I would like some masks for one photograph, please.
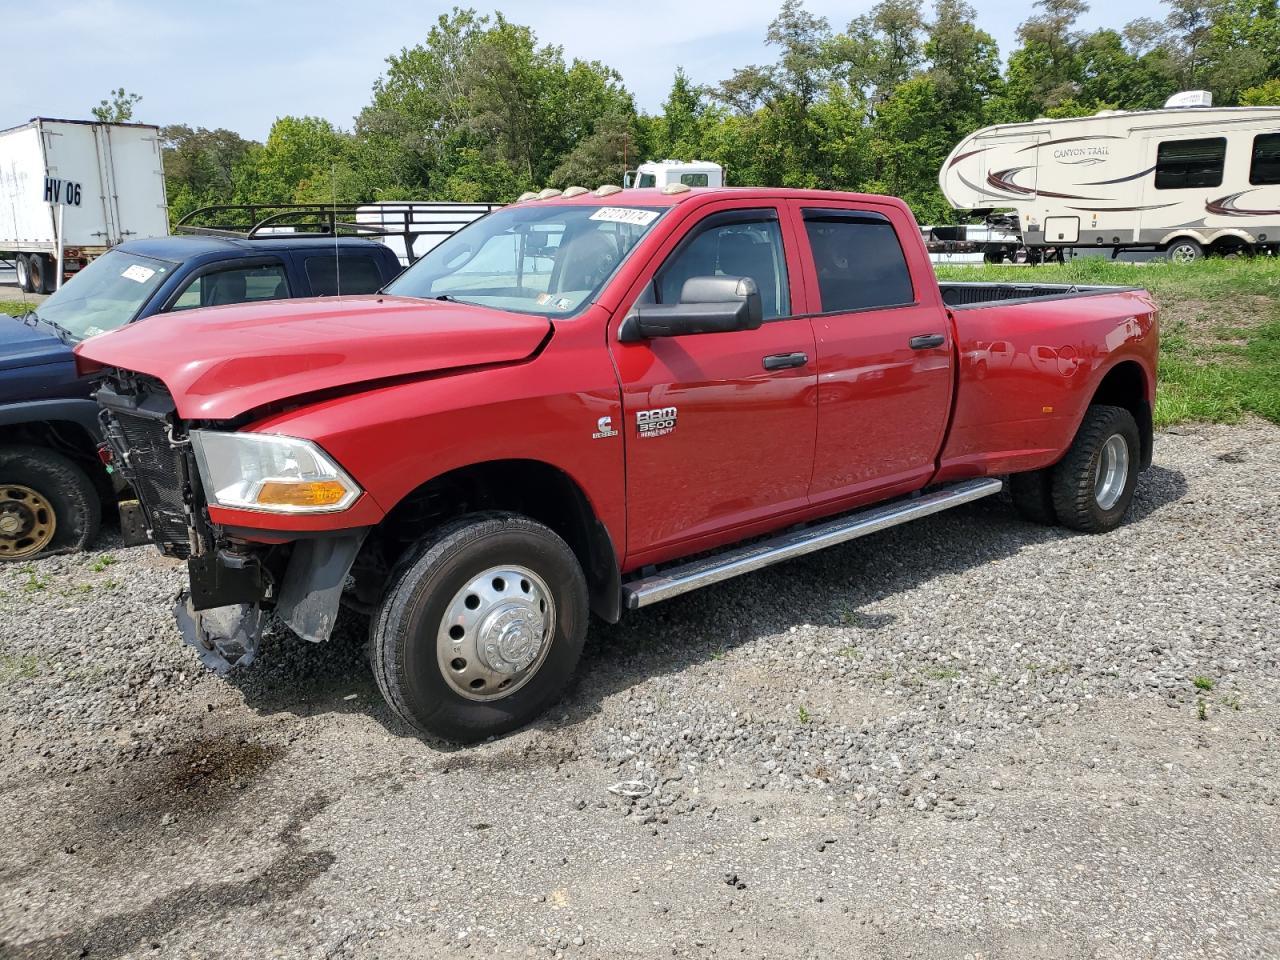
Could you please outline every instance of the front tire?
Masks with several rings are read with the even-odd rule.
[[[549,528],[515,514],[489,513],[468,515],[441,527],[401,563],[371,625],[375,680],[389,705],[400,718],[422,733],[457,742],[472,742],[511,731],[540,715],[562,691],[578,661],[585,637],[588,614],[588,588],[579,562],[567,544]]]
[[[50,553],[85,549],[96,535],[101,521],[101,505],[98,492],[88,474],[76,463],[55,451],[35,446],[0,447],[0,561],[25,561]]]
[[[1105,405],[1096,405],[1088,408],[1082,424],[1065,457],[1052,470],[1052,499],[1058,521],[1066,527],[1088,533],[1108,532],[1119,526],[1131,503],[1136,485],[1140,452],[1140,436],[1133,414],[1124,408]]]

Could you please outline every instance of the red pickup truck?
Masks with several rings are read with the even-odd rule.
[[[537,716],[559,693],[578,660],[590,611],[613,623],[627,610],[997,492],[1009,476],[1015,505],[1030,519],[1097,533],[1119,525],[1151,454],[1157,344],[1157,309],[1142,289],[936,282],[916,224],[902,201],[879,196],[774,189],[634,190],[549,191],[483,218],[442,243],[376,296],[211,308],[93,338],[77,347],[81,369],[97,374],[109,457],[136,489],[148,536],[168,555],[188,559],[191,590],[175,611],[187,640],[218,670],[251,660],[268,610],[309,641],[328,638],[341,602],[370,617],[375,678],[393,709],[421,732],[467,741],[507,731]]]

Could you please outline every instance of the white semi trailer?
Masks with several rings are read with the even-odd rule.
[[[0,131],[0,259],[13,263],[19,283],[26,292],[47,293],[54,290],[64,275],[77,271],[95,257],[124,240],[168,235],[169,230],[159,130],[156,126],[37,118],[25,124]]]

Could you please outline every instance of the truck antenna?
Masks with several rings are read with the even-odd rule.
[[[337,217],[338,217],[336,182],[336,162],[331,164],[331,186],[332,208],[331,229],[333,234],[335,263],[335,289],[337,298],[341,298],[340,266]]]

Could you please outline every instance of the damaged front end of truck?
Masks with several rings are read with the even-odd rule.
[[[306,498],[322,501],[321,508],[341,509],[360,489],[319,449],[305,440],[216,430],[216,424],[188,423],[179,418],[172,396],[158,379],[115,369],[105,373],[96,395],[101,408],[105,460],[134,488],[141,523],[123,525],[131,545],[153,542],[164,555],[187,561],[190,585],[179,594],[173,610],[185,642],[195,649],[202,662],[220,674],[251,664],[257,655],[261,638],[272,615],[304,639],[318,643],[330,637],[353,563],[369,531],[367,527],[283,536],[280,532],[217,525],[211,522],[208,509],[212,498],[238,496],[246,492],[219,485],[219,472],[248,474],[243,461],[248,458],[264,477],[254,481],[255,495],[275,497],[277,511],[288,512]],[[290,446],[294,476],[280,466],[277,448]],[[311,480],[295,467],[300,459],[313,466]],[[324,463],[317,480],[315,463]]]

